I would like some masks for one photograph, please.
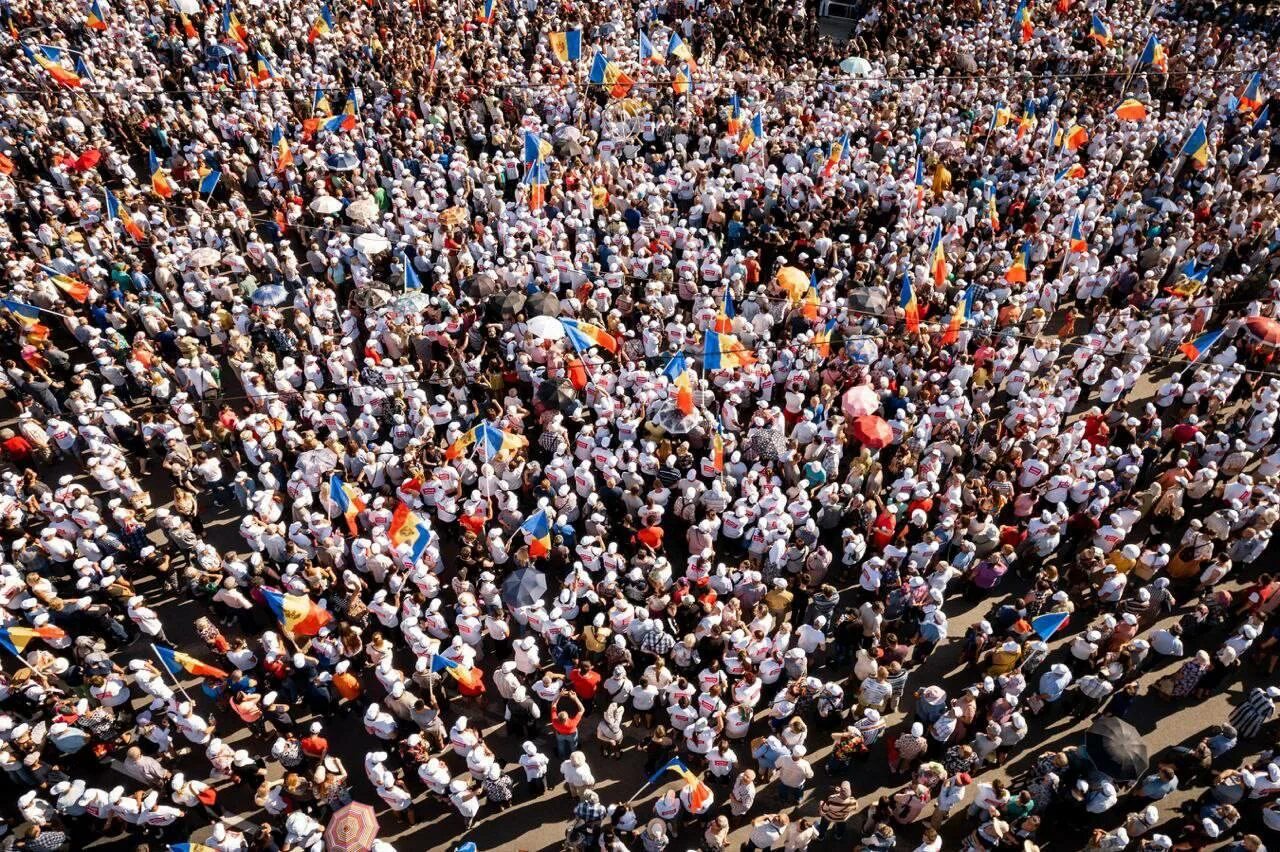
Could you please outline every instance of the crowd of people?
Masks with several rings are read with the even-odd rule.
[[[573,847],[600,851],[910,849],[1264,850],[1280,828],[1280,759],[1273,761],[1280,580],[1267,564],[1280,501],[1277,169],[1273,107],[1280,18],[1263,3],[1076,0],[848,3],[849,38],[820,35],[815,3],[728,0],[247,2],[32,1],[0,5],[0,239],[3,243],[0,630],[0,820],[8,848],[55,851],[121,835],[131,844],[199,843],[218,852],[324,849],[331,815],[363,800],[380,813],[379,852],[445,845],[414,827],[442,819],[454,844],[487,845],[472,823],[542,796]],[[1126,776],[1084,744],[1084,726],[1170,712],[1229,690],[1234,709]],[[641,755],[647,784],[602,784]],[[1040,736],[1066,719],[1080,737]]]

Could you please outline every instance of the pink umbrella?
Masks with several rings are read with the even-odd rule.
[[[842,397],[842,410],[848,418],[853,419],[865,415],[873,414],[880,409],[880,402],[878,396],[869,386],[861,385],[850,388]]]
[[[892,440],[892,432],[889,426],[883,418],[873,415],[864,415],[856,418],[851,422],[850,433],[855,440],[868,447],[875,449],[880,449],[888,445]]]

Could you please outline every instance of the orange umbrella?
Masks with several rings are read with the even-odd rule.
[[[793,301],[799,300],[809,286],[809,277],[800,269],[790,266],[786,266],[779,270],[777,277],[777,282]]]
[[[892,440],[892,431],[884,419],[875,415],[864,415],[853,419],[850,429],[851,435],[859,442],[868,447],[875,449],[880,449],[888,445]]]

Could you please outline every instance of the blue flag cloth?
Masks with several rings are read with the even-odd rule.
[[[1041,615],[1032,620],[1031,625],[1033,629],[1042,640],[1047,640],[1066,623],[1069,618],[1069,613],[1056,612]]]

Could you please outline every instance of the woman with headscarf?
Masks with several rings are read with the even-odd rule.
[[[596,736],[601,746],[602,754],[607,758],[611,758],[616,760],[621,758],[621,749],[624,739],[622,730],[624,710],[624,705],[616,703],[611,703],[603,710],[602,717],[597,726]]]
[[[925,807],[932,798],[928,790],[923,784],[910,784],[893,796],[893,818],[899,825],[906,825],[916,821]]]
[[[1208,651],[1200,650],[1194,658],[1185,662],[1176,672],[1161,679],[1153,688],[1167,698],[1182,698],[1191,694],[1198,686],[1201,680],[1210,669],[1213,663]]]
[[[722,814],[710,821],[702,834],[701,848],[702,852],[726,852],[729,848],[729,836],[730,824],[728,818]]]
[[[928,741],[924,735],[924,725],[920,722],[914,722],[908,731],[904,732],[890,743],[889,756],[889,767],[892,772],[899,774],[909,772],[917,759],[927,751]]]
[[[669,844],[668,829],[667,824],[661,819],[655,818],[650,821],[639,837],[642,849],[646,852],[663,852]]]
[[[561,765],[561,771],[571,796],[575,799],[582,799],[582,794],[595,785],[595,778],[586,760],[585,754],[580,751],[574,751]]]
[[[833,837],[838,841],[843,840],[847,828],[846,823],[853,817],[857,810],[857,798],[852,793],[849,781],[841,781],[821,802],[819,808],[819,818],[816,828],[820,839],[825,839],[828,831],[833,829]]]

